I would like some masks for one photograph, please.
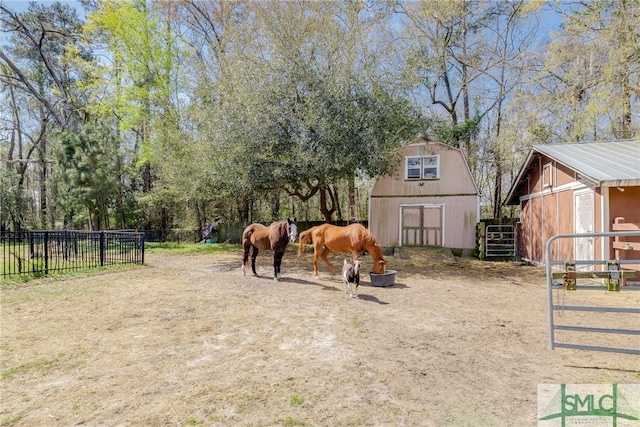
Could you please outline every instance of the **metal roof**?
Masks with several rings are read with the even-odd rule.
[[[593,183],[596,187],[607,186],[640,186],[640,140],[635,141],[621,141],[557,144],[537,145],[533,146],[515,181],[504,203],[517,203],[517,199],[513,200],[517,188],[535,158],[541,154],[549,157],[579,173],[581,177]]]
[[[581,143],[554,145],[535,145],[533,149],[552,158],[579,173],[584,177],[594,182],[597,186],[640,185],[640,140],[638,141],[619,141],[595,143]],[[628,181],[635,181],[633,184]]]

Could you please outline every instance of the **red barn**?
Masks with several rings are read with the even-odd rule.
[[[537,145],[532,147],[505,200],[505,205],[519,205],[521,212],[521,258],[535,264],[545,264],[545,246],[548,239],[557,234],[566,234],[615,231],[619,229],[633,230],[640,226],[640,141],[615,141],[610,142]],[[627,236],[627,242],[621,244],[605,237],[577,239],[557,239],[551,248],[551,257],[556,260],[605,260],[617,258],[631,260],[640,259],[640,239]],[[640,270],[640,265],[626,267]],[[615,223],[627,224],[621,226]]]

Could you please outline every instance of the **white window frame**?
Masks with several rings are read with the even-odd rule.
[[[546,188],[553,187],[553,167],[551,162],[550,162],[543,165],[542,174],[542,178],[543,188]]]
[[[424,156],[409,156],[405,157],[405,180],[421,180],[440,179],[440,155],[426,155]],[[430,170],[435,168],[435,176],[425,176],[425,169],[427,166]],[[432,163],[435,158],[435,165],[425,163],[428,158]],[[409,174],[410,170],[414,171],[411,177]],[[415,170],[419,168],[417,176],[416,175]],[[419,159],[419,165],[416,163]],[[412,163],[410,168],[410,162]]]

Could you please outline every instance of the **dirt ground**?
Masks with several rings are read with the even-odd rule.
[[[241,275],[241,254],[207,255],[147,254],[145,266],[79,277],[42,280],[2,289],[0,423],[4,426],[298,426],[537,426],[537,385],[545,383],[640,383],[640,356],[565,349],[549,350],[544,269],[507,262],[483,262],[470,258],[457,258],[444,250],[400,250],[388,258],[388,268],[398,271],[394,287],[372,287],[367,273],[362,275],[359,298],[348,299],[337,274],[333,277],[322,263],[320,280],[312,277],[311,252],[298,258],[291,247],[283,259],[283,279],[275,283],[269,254],[261,253],[258,258],[259,277]],[[554,291],[565,303],[605,299],[613,305],[640,306],[640,292],[607,293],[603,291],[569,293]],[[582,337],[593,344],[640,348],[636,336]],[[637,326],[637,318],[612,320],[620,327]],[[368,273],[372,258],[363,256],[364,270]],[[340,264],[344,255],[335,255],[331,260]],[[560,318],[568,322],[568,311]]]

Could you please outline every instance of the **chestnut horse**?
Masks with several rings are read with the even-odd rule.
[[[244,252],[243,257],[242,272],[246,275],[245,269],[249,254],[249,249],[253,248],[251,259],[251,266],[254,275],[257,276],[255,265],[255,261],[260,249],[272,249],[274,262],[274,280],[278,281],[280,277],[280,270],[282,259],[288,244],[296,239],[297,235],[297,230],[296,217],[276,222],[268,226],[256,223],[250,225],[245,228],[243,232],[242,239]]]
[[[366,251],[370,253],[373,259],[373,267],[372,271],[375,275],[384,273],[386,261],[384,260],[381,248],[369,230],[362,225],[356,223],[343,227],[325,223],[321,225],[313,227],[300,233],[300,237],[298,255],[302,253],[309,240],[312,240],[314,247],[314,255],[313,260],[315,277],[318,277],[318,258],[322,258],[333,274],[334,270],[334,266],[330,263],[327,257],[330,252],[344,252],[352,254],[352,260],[355,261],[359,256],[361,252]]]

